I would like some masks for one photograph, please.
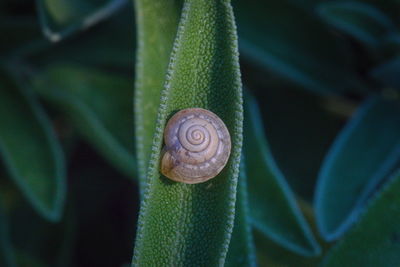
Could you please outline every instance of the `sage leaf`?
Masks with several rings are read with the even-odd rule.
[[[86,1],[74,0],[36,0],[38,13],[42,28],[43,34],[51,41],[56,42],[76,31],[85,29],[93,25],[107,17],[128,2],[125,0],[90,0]]]
[[[300,254],[308,256],[314,256],[320,254],[320,249],[310,229],[300,211],[296,203],[295,197],[288,185],[284,177],[276,165],[270,151],[263,132],[262,122],[256,101],[247,93],[245,100],[244,143],[244,151],[246,158],[249,158],[247,168],[247,174],[249,181],[249,203],[251,207],[250,213],[254,227],[265,235],[272,239],[286,248]]]
[[[383,63],[372,70],[370,74],[375,80],[379,82],[382,86],[392,88],[396,90],[400,91],[400,57],[396,57],[394,58],[389,60]]]
[[[207,266],[223,265],[227,252],[233,226],[237,179],[239,171],[242,137],[242,111],[241,84],[238,60],[237,39],[232,9],[229,0],[187,0],[184,4],[167,76],[166,86],[162,93],[146,184],[146,190],[142,201],[133,261],[133,265]],[[215,113],[224,121],[231,135],[232,149],[230,159],[222,172],[214,178],[204,183],[193,185],[173,182],[159,174],[159,163],[163,133],[167,118],[180,109],[195,107],[205,108]]]
[[[61,110],[83,137],[91,144],[107,159],[117,168],[130,177],[136,177],[136,162],[134,154],[133,129],[132,99],[133,95],[131,81],[123,76],[77,65],[69,64],[60,64],[58,65],[53,65],[32,76],[32,83],[35,90],[43,97],[56,107]]]
[[[134,54],[135,42],[134,31],[132,31],[132,25],[134,25],[134,17],[131,8],[124,8],[106,21],[87,31],[83,34],[69,38],[60,42],[51,44],[45,43],[28,52],[28,61],[39,67],[48,67],[53,64],[57,64],[61,62],[65,63],[82,64],[88,66],[92,66],[121,71],[131,74],[133,71]]]
[[[237,267],[253,266],[257,266],[256,261],[255,247],[253,237],[250,216],[247,188],[247,181],[244,158],[242,155],[240,166],[238,185],[234,226],[226,261],[225,266],[230,267],[239,266]]]
[[[395,26],[387,16],[377,8],[372,5],[365,3],[353,1],[346,2],[327,2],[321,3],[318,7],[318,12],[324,20],[336,28],[348,34],[368,46],[374,48],[379,48],[382,42],[386,36],[395,31]]]
[[[135,131],[139,178],[141,191],[143,193],[146,181],[146,174],[150,158],[154,132],[156,128],[157,114],[160,103],[161,92],[163,88],[173,44],[176,34],[182,6],[182,0],[136,0],[135,5],[137,24],[137,40],[136,76],[134,102],[135,118]]]
[[[333,240],[340,236],[356,221],[365,202],[379,184],[389,175],[400,160],[400,103],[395,100],[386,99],[378,96],[367,99],[340,133],[333,144],[322,165],[318,179],[315,195],[315,204],[317,225],[323,237],[327,240]]]
[[[309,90],[323,94],[335,94],[347,92],[363,93],[365,89],[356,73],[350,54],[343,43],[333,35],[329,31],[316,17],[311,15],[305,10],[296,6],[287,0],[277,1],[235,0],[234,7],[237,12],[240,47],[243,56],[256,64],[297,84]]]
[[[391,180],[368,204],[365,212],[358,223],[354,227],[351,231],[340,240],[336,246],[332,248],[326,257],[323,266],[363,266],[367,267],[384,266],[398,266],[400,263],[400,244],[399,240],[400,234],[400,200],[399,196],[400,186],[400,172],[396,171]]]
[[[11,177],[27,199],[40,214],[49,220],[54,221],[58,221],[62,215],[66,192],[64,157],[59,144],[55,133],[52,129],[51,123],[40,106],[33,97],[30,91],[26,90],[19,90],[14,82],[7,76],[3,73],[0,73],[2,80],[0,95],[0,154],[8,170]]]

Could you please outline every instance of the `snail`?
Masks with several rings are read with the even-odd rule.
[[[229,159],[231,147],[231,143],[229,131],[221,119],[215,114],[210,111],[200,108],[190,108],[179,111],[171,117],[166,126],[164,134],[164,138],[165,146],[162,151],[161,168],[161,173],[165,176],[175,181],[190,184],[202,183],[218,175],[224,167]]]

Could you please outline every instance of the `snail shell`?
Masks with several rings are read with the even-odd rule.
[[[177,112],[168,122],[165,129],[164,136],[165,147],[163,149],[163,153],[161,161],[161,171],[163,175],[175,181],[191,184],[204,182],[216,176],[225,166],[229,158],[231,147],[230,135],[227,128],[221,119],[213,113],[207,110],[199,108],[189,108]]]

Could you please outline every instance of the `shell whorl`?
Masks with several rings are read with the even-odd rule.
[[[229,158],[231,147],[230,135],[223,121],[215,114],[207,110],[199,108],[192,108],[179,111],[169,120],[165,128],[164,137],[165,146],[163,152],[161,163],[161,172],[170,179],[181,182],[192,184],[204,182],[216,176],[223,168],[226,164]]]

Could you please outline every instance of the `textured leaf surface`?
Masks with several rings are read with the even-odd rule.
[[[392,180],[384,188],[369,204],[367,210],[358,223],[330,252],[326,257],[324,266],[363,266],[367,267],[388,266],[400,266],[400,223],[400,199],[399,195],[400,189],[400,173],[397,171]]]
[[[226,0],[189,0],[185,2],[167,78],[167,84],[162,94],[161,102],[147,180],[147,186],[139,217],[139,225],[133,261],[133,265],[211,266],[222,265],[225,260],[233,225],[237,179],[239,167],[242,137],[242,112],[241,85],[238,61],[237,41],[234,21],[230,2]],[[231,135],[232,149],[230,158],[225,168],[218,176],[205,183],[194,185],[173,182],[159,174],[159,163],[163,131],[167,118],[178,110],[191,107],[201,107],[216,113],[225,123]]]
[[[17,89],[15,84],[9,80],[2,74],[0,74],[2,81],[0,93],[0,153],[7,168],[11,176],[17,185],[33,206],[39,212],[49,220],[58,220],[62,214],[66,192],[64,158],[59,144],[54,133],[51,128],[51,124],[41,108],[28,92],[22,92]]]
[[[136,177],[136,161],[134,157],[133,136],[133,123],[132,104],[131,100],[133,96],[131,80],[123,76],[97,70],[93,68],[86,68],[75,65],[54,65],[33,77],[34,88],[46,99],[52,102],[54,106],[62,110],[81,134],[90,143],[105,157],[115,166],[131,177]]]
[[[315,198],[316,217],[319,230],[325,239],[331,240],[340,236],[358,217],[361,208],[369,196],[382,181],[393,169],[395,165],[400,159],[400,102],[387,100],[378,97],[374,97],[367,100],[357,112],[336,139],[324,161],[319,175]]]
[[[248,165],[247,172],[249,179],[249,196],[250,212],[252,219],[253,225],[265,235],[287,248],[298,253],[309,256],[318,254],[320,249],[297,205],[293,194],[280,171],[277,167],[273,159],[263,132],[262,123],[258,108],[254,99],[247,95],[245,105],[244,144],[244,150]]]
[[[378,9],[371,5],[365,3],[353,1],[347,2],[326,2],[319,5],[318,10],[321,16],[331,25],[355,38],[369,46],[378,48],[382,41],[390,32],[394,31],[395,27],[388,17]]]
[[[239,266],[237,267],[256,266],[256,260],[255,249],[250,219],[250,214],[247,189],[247,180],[244,160],[243,155],[241,159],[237,195],[237,199],[236,204],[234,225],[232,235],[226,260],[225,266],[230,267]]]
[[[255,1],[237,0],[233,3],[237,12],[240,46],[243,55],[261,66],[265,67],[269,70],[295,82],[310,90],[325,93],[334,93],[363,90],[360,86],[351,58],[348,52],[343,46],[316,17],[311,16],[308,12],[286,1]]]
[[[396,57],[380,65],[374,69],[372,70],[371,75],[374,79],[378,81],[383,86],[385,86],[393,88],[400,91],[400,57]]]
[[[42,30],[46,37],[55,42],[60,40],[67,35],[75,31],[87,28],[108,16],[118,9],[128,1],[124,0],[89,0],[85,1],[75,0],[36,0],[38,12],[42,26]]]
[[[160,102],[161,92],[164,86],[167,69],[172,49],[174,39],[176,34],[181,11],[182,0],[136,0],[136,9],[138,41],[136,72],[135,96],[134,100],[135,110],[135,129],[139,176],[142,193],[145,186],[147,168],[151,153],[151,148],[156,127],[157,113]]]

